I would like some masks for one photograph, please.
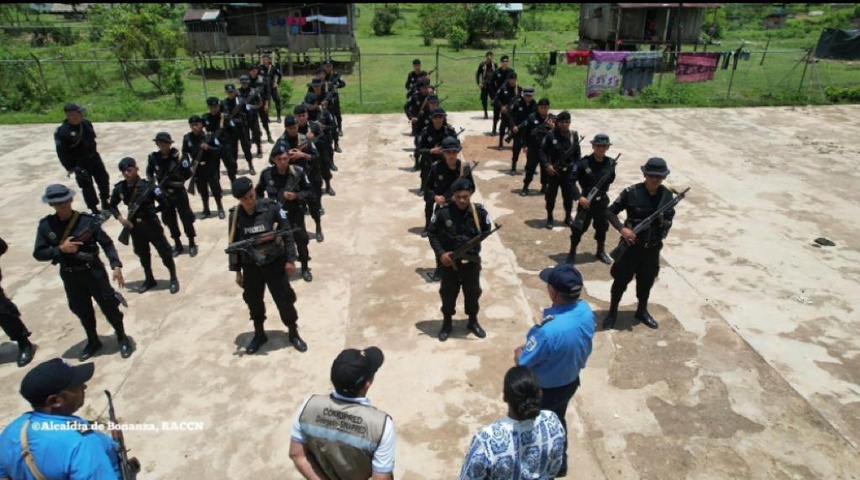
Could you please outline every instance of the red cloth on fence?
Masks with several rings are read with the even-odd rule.
[[[567,64],[584,65],[588,65],[589,51],[587,50],[575,50],[566,52]]]
[[[676,83],[689,83],[713,80],[719,57],[719,52],[689,52],[680,54],[675,74],[675,79]]]
[[[287,25],[293,25],[304,26],[307,22],[307,18],[305,17],[300,17],[290,16],[292,17],[287,17],[286,20]]]

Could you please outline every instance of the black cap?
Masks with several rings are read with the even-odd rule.
[[[157,142],[161,142],[174,143],[169,133],[165,132],[158,132],[153,140],[153,141]]]
[[[331,58],[328,58],[324,60],[323,63],[324,66],[332,66],[333,64],[333,62]]]
[[[422,78],[424,79],[420,79],[417,83],[417,86],[420,87],[430,86],[431,84],[430,80],[426,78]]]
[[[123,171],[127,168],[132,167],[136,167],[137,165],[135,159],[130,157],[126,157],[122,159],[121,159],[118,165],[119,171]]]
[[[308,111],[307,107],[306,105],[302,103],[303,104],[298,104],[294,107],[293,112],[295,115],[307,113]]]
[[[535,93],[535,88],[533,87],[525,87],[523,90],[523,95],[529,95],[533,96]]]
[[[485,53],[485,57],[491,55],[493,55],[493,52],[492,51],[488,51]]]
[[[252,180],[247,177],[242,176],[238,178],[232,182],[232,193],[234,197],[238,199],[244,197],[249,191],[253,189],[253,184]]]
[[[427,96],[427,101],[430,102],[438,102],[439,100],[438,95],[434,94],[431,94]]]
[[[500,61],[505,62],[509,60],[509,59],[508,55],[503,55],[500,59]]]
[[[435,108],[431,114],[431,119],[432,117],[441,116],[446,116],[446,112],[441,108]]]
[[[250,77],[247,75],[241,75],[239,78],[239,82],[242,83],[250,83]]]
[[[281,142],[276,142],[270,154],[270,159],[274,158],[274,157],[288,152],[288,147],[285,143]]]
[[[231,83],[227,84],[226,83],[224,88],[225,92],[231,93],[236,91],[235,85]]]
[[[196,123],[202,123],[202,118],[198,115],[193,115],[189,117],[188,122],[189,124]]]
[[[473,189],[473,185],[468,179],[464,178],[459,178],[452,184],[450,189],[452,193],[458,191],[467,190],[472,193]]]
[[[548,98],[544,97],[537,102],[538,107],[539,106],[544,105],[546,106],[548,106],[550,105],[550,101]]]
[[[440,147],[442,151],[455,151],[459,152],[462,148],[460,142],[457,138],[452,136],[447,136],[449,137],[444,138],[442,142]]]
[[[71,387],[84,384],[91,379],[94,373],[94,363],[87,363],[75,366],[70,365],[60,358],[55,358],[37,365],[26,374],[22,380],[20,388],[21,395],[33,406],[42,406],[49,396],[57,394]]]
[[[317,94],[313,92],[308,92],[305,97],[304,102],[308,104],[313,104],[317,102],[318,98]]]
[[[367,380],[375,374],[384,362],[384,353],[377,347],[369,347],[363,350],[347,349],[339,354],[332,364],[330,378],[335,390],[341,395],[353,397],[357,395]]]
[[[413,65],[421,65],[421,60],[416,58],[412,62]]]
[[[554,267],[543,269],[539,275],[542,280],[547,283],[560,293],[568,295],[576,296],[580,295],[583,285],[583,278],[580,272],[572,265],[568,263],[560,263]]]
[[[213,97],[208,97],[206,100],[206,104],[209,106],[215,106],[220,104],[219,100],[217,97],[211,96]]]
[[[312,79],[310,83],[306,84],[311,87],[320,86],[320,88],[323,84],[323,80],[319,78],[316,77]]]
[[[610,139],[608,135],[604,134],[596,134],[592,140],[592,142],[591,140],[592,145],[611,145]]]
[[[562,112],[558,114],[556,118],[558,122],[565,121],[570,121],[571,119],[571,114],[567,111],[562,111]]]
[[[646,175],[651,175],[665,177],[669,175],[670,171],[665,160],[659,157],[653,157],[649,158],[645,165],[641,167],[642,172]]]
[[[295,116],[294,115],[287,114],[284,118],[284,125],[285,127],[289,127],[297,125],[297,120]]]
[[[71,112],[73,111],[78,112],[82,112],[86,109],[80,105],[76,103],[66,103],[64,107],[64,112]]]
[[[42,198],[43,203],[61,203],[69,200],[73,198],[75,194],[75,191],[64,185],[60,184],[51,184],[46,189]]]
[[[518,77],[517,73],[515,72],[511,72],[507,77],[508,80],[513,79],[517,79]]]

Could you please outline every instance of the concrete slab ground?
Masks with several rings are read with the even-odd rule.
[[[860,157],[860,107],[573,111],[573,127],[587,138],[605,132],[613,138],[610,154],[622,153],[612,195],[642,178],[638,168],[649,156],[664,156],[672,172],[667,182],[692,190],[678,207],[675,225],[663,250],[661,272],[652,293],[652,312],[661,324],[656,332],[635,324],[633,287],[626,294],[617,330],[596,332],[593,352],[569,411],[571,478],[777,478],[858,478],[860,434],[860,226],[857,162]],[[541,196],[518,197],[521,176],[509,176],[511,149],[497,151],[482,113],[450,114],[452,125],[465,128],[463,159],[481,162],[475,173],[479,200],[503,228],[485,243],[480,320],[489,333],[484,341],[467,334],[461,305],[452,338],[443,344],[434,339],[440,325],[438,285],[425,280],[434,260],[426,240],[420,237],[423,206],[416,194],[419,178],[408,171],[410,138],[402,115],[347,115],[332,197],[325,197],[324,242],[311,244],[313,283],[294,278],[302,334],[310,346],[304,355],[291,348],[276,314],[267,324],[270,340],[255,357],[240,353],[253,332],[240,291],[226,267],[226,220],[197,220],[199,256],[178,258],[181,293],[169,295],[166,271],[154,260],[161,288],[143,295],[127,292],[126,325],[138,349],[130,359],[122,360],[106,321],[98,317],[104,344],[81,416],[105,418],[104,388],[112,390],[122,423],[145,430],[126,430],[126,441],[143,465],[142,479],[205,478],[299,478],[288,457],[289,431],[295,411],[309,394],[328,392],[330,362],[343,348],[379,345],[387,357],[369,394],[375,404],[392,415],[397,427],[397,479],[455,478],[473,433],[506,413],[501,397],[502,377],[511,364],[513,351],[549,300],[536,272],[566,257],[568,229],[544,230],[545,212]],[[37,221],[52,210],[39,201],[46,184],[60,181],[76,188],[57,162],[52,141],[53,124],[4,127],[0,147],[0,234],[11,246],[2,260],[4,288],[18,305],[38,347],[36,362],[59,356],[74,362],[85,335],[68,308],[56,268],[31,258]],[[95,124],[101,152],[114,182],[121,179],[115,165],[125,155],[144,161],[156,132],[165,129],[178,139],[188,129],[184,121]],[[611,279],[607,267],[594,260],[591,234],[585,235],[577,261],[586,279],[586,297],[600,322],[607,309]],[[16,391],[25,371],[14,366],[16,347],[4,338],[0,350],[0,425],[28,408]],[[130,247],[118,245],[128,286],[140,285],[143,273]],[[121,227],[113,220],[104,228],[115,239]],[[815,246],[817,236],[831,239],[835,247]],[[193,209],[200,211],[200,197],[192,197]]]

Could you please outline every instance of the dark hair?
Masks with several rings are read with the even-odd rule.
[[[540,412],[541,392],[539,380],[530,368],[523,366],[515,366],[508,370],[504,378],[504,396],[506,401],[513,412],[519,417],[518,420],[529,420],[537,417]]]

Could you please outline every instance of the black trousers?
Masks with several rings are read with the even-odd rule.
[[[430,172],[432,165],[434,161],[431,155],[422,155],[419,161],[420,188],[422,191],[426,190]]]
[[[603,196],[600,201],[596,200],[590,204],[589,208],[585,209],[581,206],[577,206],[577,216],[582,216],[583,222],[583,226],[582,230],[571,228],[571,251],[575,250],[580,242],[582,237],[592,223],[595,231],[594,238],[598,245],[604,245],[609,226],[608,219],[606,214],[609,202],[608,197]]]
[[[249,132],[251,143],[256,146],[258,151],[262,150],[261,149],[261,131],[258,110],[254,110],[249,113],[248,118],[248,123],[247,127]]]
[[[524,184],[524,188],[528,188],[534,177],[536,169],[540,166],[540,181],[541,185],[547,185],[547,176],[543,167],[540,162],[539,149],[538,147],[532,147],[528,149],[526,156],[527,160],[525,169]]]
[[[547,187],[545,195],[546,209],[548,218],[552,218],[559,189],[561,189],[564,210],[566,215],[572,213],[574,190],[574,182],[569,172],[557,172],[557,175],[547,175]]]
[[[623,255],[613,263],[610,273],[614,280],[611,289],[611,295],[614,303],[620,300],[628,285],[635,276],[636,280],[636,294],[641,308],[647,304],[650,295],[650,291],[659,272],[659,257],[662,243],[646,247],[641,244],[635,244],[627,249]]]
[[[453,316],[456,311],[456,303],[461,287],[463,292],[465,313],[470,316],[477,315],[479,311],[479,301],[482,291],[480,284],[480,275],[481,267],[480,263],[469,262],[469,263],[458,262],[456,271],[453,267],[441,267],[442,276],[439,291],[442,302],[441,312],[447,316]]]
[[[157,217],[143,218],[141,222],[134,221],[134,228],[130,230],[130,234],[134,253],[139,257],[141,265],[144,270],[148,275],[152,274],[151,250],[150,245],[154,246],[163,264],[171,274],[171,277],[175,275],[175,263],[169,243],[164,234],[163,228]]]
[[[319,170],[321,178],[328,184],[332,178],[331,166],[333,162],[334,151],[331,145],[330,141],[326,141],[322,146],[318,145],[317,146],[320,158],[319,163]]]
[[[222,141],[221,159],[231,184],[237,178],[238,168],[236,160],[237,148],[234,141],[238,141],[238,139],[228,138]]]
[[[510,118],[507,114],[505,115],[501,115],[498,133],[498,146],[501,147],[503,146],[503,140],[505,135],[507,131],[510,126]]]
[[[261,266],[254,264],[246,264],[242,266],[244,282],[243,287],[243,298],[249,309],[250,319],[256,323],[263,323],[266,318],[266,309],[264,301],[264,293],[267,288],[275,303],[283,323],[288,327],[296,325],[298,314],[295,308],[296,295],[290,284],[285,272],[286,257],[282,256],[271,263]]]
[[[75,180],[80,188],[87,207],[91,210],[98,208],[100,198],[102,204],[107,204],[111,193],[110,188],[109,176],[100,155],[97,153],[89,157],[76,159],[75,176]],[[94,181],[98,188],[98,194],[97,196]]]
[[[542,388],[541,409],[552,411],[557,415],[565,431],[565,445],[562,466],[562,470],[566,470],[568,457],[567,453],[568,439],[568,431],[566,421],[566,411],[570,401],[580,385],[580,379],[578,378],[570,384],[558,387],[550,388]]]
[[[519,134],[513,136],[512,157],[512,170],[515,170],[519,159],[520,154],[522,150],[523,146],[522,140],[520,138]]]
[[[263,131],[265,131],[268,137],[271,138],[271,134],[269,128],[269,123],[268,112],[264,111],[262,107],[255,111],[260,125],[262,126]]]
[[[271,94],[271,98],[274,102],[276,109],[277,118],[280,119],[281,115],[282,106],[281,102],[281,98],[279,94],[278,87],[270,87]]]
[[[165,193],[167,196],[167,201],[162,204],[162,220],[168,228],[170,232],[171,238],[178,242],[181,236],[178,223],[181,218],[184,231],[189,240],[193,239],[196,235],[194,225],[195,217],[190,205],[187,192],[184,187],[170,188]]]
[[[499,122],[501,111],[501,105],[498,105],[494,100],[493,105],[492,132],[496,132],[498,122]]]
[[[208,210],[208,202],[210,194],[214,197],[219,204],[222,197],[222,188],[220,184],[220,159],[216,159],[208,158],[205,165],[199,163],[195,176],[195,180],[197,190],[200,195],[204,207]]]
[[[4,291],[0,287],[0,327],[11,340],[16,342],[21,341],[30,336],[30,333],[22,322],[20,312],[15,304],[6,296]]]
[[[287,213],[290,225],[294,229],[299,228],[300,230],[293,232],[297,248],[299,261],[300,261],[302,270],[306,270],[308,268],[309,256],[309,237],[306,227],[304,212],[303,213],[300,208],[296,211],[290,211]]]
[[[433,194],[429,193],[431,200],[427,200],[425,195],[425,207],[424,211],[425,219],[425,230],[429,228],[431,219],[433,214],[439,207],[437,203],[432,200]],[[437,261],[437,267],[439,264],[438,259]]]
[[[250,163],[253,157],[252,153],[250,140],[247,126],[243,124],[237,124],[231,135],[231,153],[235,163],[238,159],[238,151],[240,145],[246,161]],[[229,165],[228,167],[228,175],[229,173]]]
[[[488,88],[482,87],[480,91],[480,99],[483,110],[486,116],[488,112],[488,107],[490,98],[490,93]]]
[[[106,269],[102,263],[95,264],[89,269],[78,271],[68,271],[61,266],[60,273],[70,309],[79,319],[90,341],[98,340],[95,313],[92,302],[94,300],[107,320],[116,332],[119,338],[123,338],[125,334],[123,323],[124,314],[119,309],[120,304],[111,285]]]

